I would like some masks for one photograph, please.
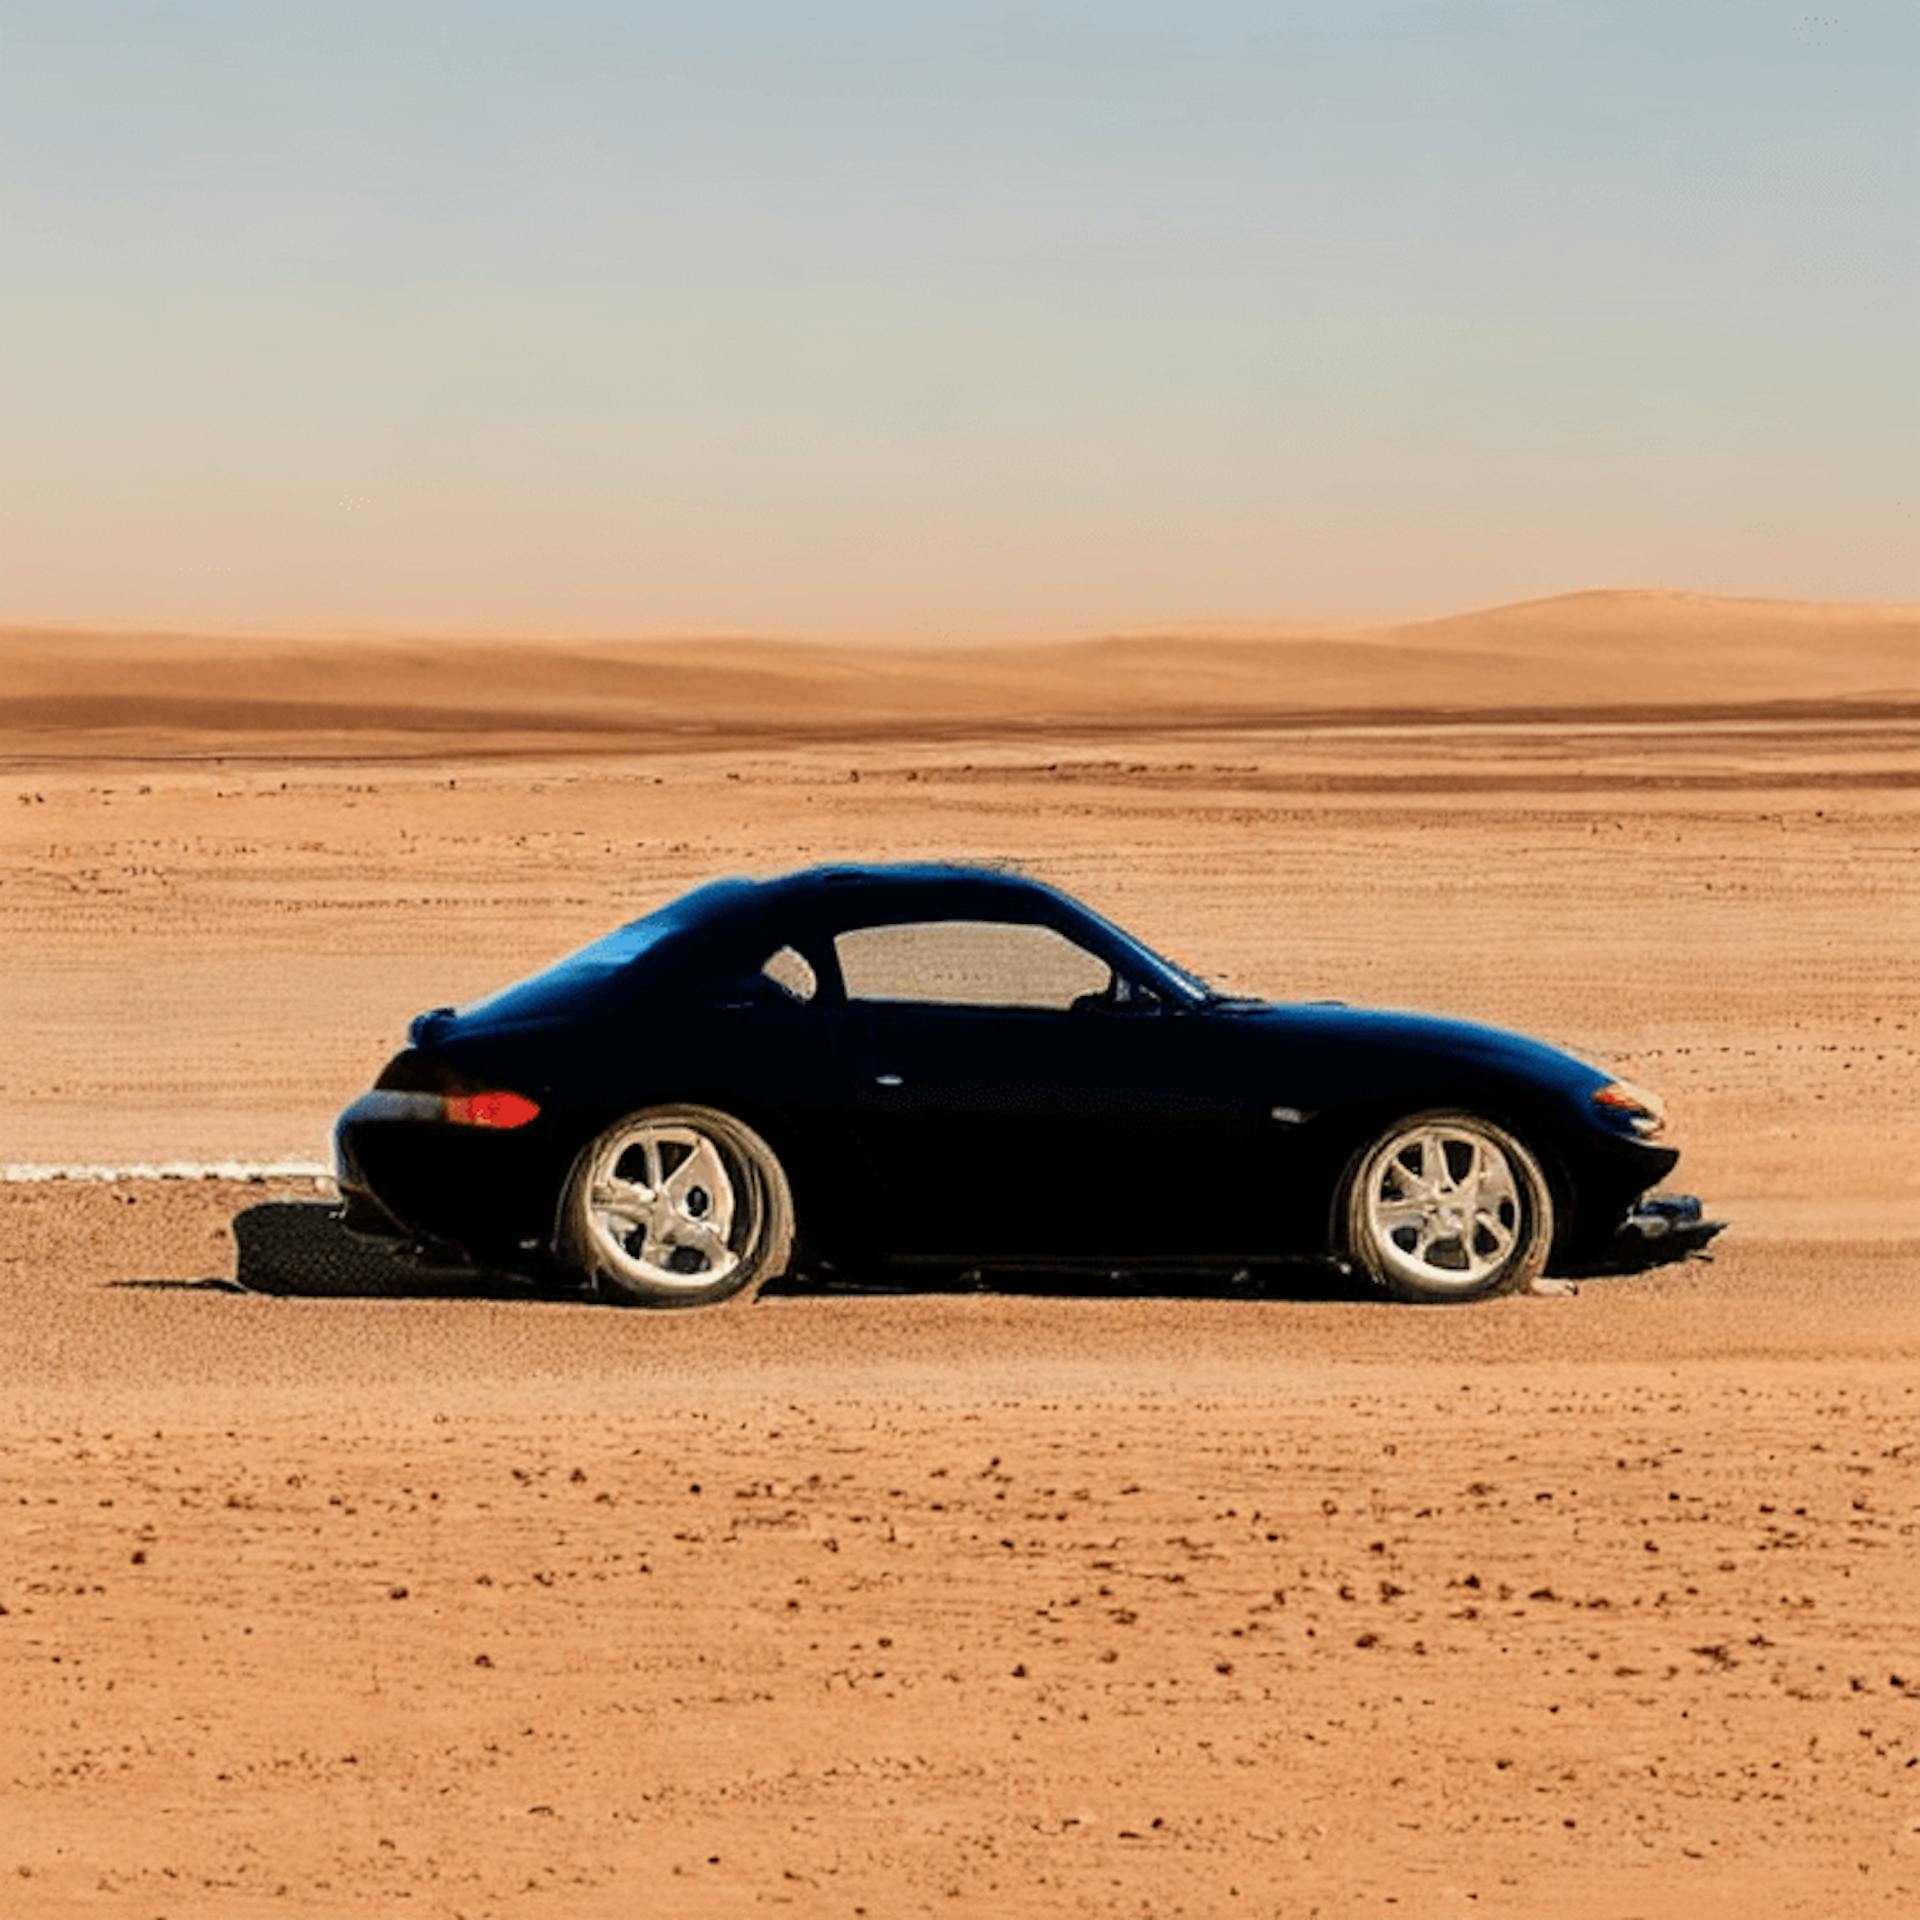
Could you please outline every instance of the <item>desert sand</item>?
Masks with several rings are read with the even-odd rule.
[[[1920,1901],[1920,1237],[1920,611],[1593,594],[1369,633],[1194,631],[988,651],[801,648],[767,639],[529,643],[0,632],[0,1289],[0,1916],[863,1915],[1912,1915]],[[1315,1275],[1266,1291],[782,1287],[732,1311],[657,1316],[318,1258],[327,1124],[424,1008],[494,985],[713,872],[917,854],[1017,859],[1239,990],[1415,1006],[1522,1026],[1665,1092],[1691,1188],[1733,1222],[1715,1260],[1459,1311],[1396,1309]],[[132,1168],[223,1161],[274,1176],[155,1179]]]

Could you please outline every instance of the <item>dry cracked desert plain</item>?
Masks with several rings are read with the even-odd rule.
[[[0,1914],[6,1917],[935,1915],[1912,1916],[1920,1903],[1920,612],[1589,595],[1367,635],[1212,631],[980,654],[700,644],[273,643],[15,630],[0,637],[0,1163],[0,1352]],[[939,854],[1019,860],[1239,989],[1466,1012],[1559,1040],[1669,1094],[1692,1186],[1733,1223],[1715,1260],[1466,1310],[1397,1309],[1314,1275],[1279,1288],[863,1290],[794,1282],[736,1310],[660,1316],[299,1259],[326,1195],[309,1178],[128,1178],[147,1162],[307,1162],[416,1010],[500,981],[705,875],[824,859]],[[236,1237],[295,1248],[236,1283]]]

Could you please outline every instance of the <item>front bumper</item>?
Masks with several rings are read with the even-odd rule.
[[[1629,1132],[1588,1125],[1563,1143],[1563,1179],[1554,1196],[1562,1209],[1555,1228],[1556,1271],[1565,1271],[1609,1252],[1631,1211],[1674,1170],[1681,1156],[1674,1146],[1642,1139]]]
[[[1653,1194],[1638,1200],[1611,1238],[1562,1270],[1576,1277],[1637,1272],[1702,1254],[1711,1241],[1725,1229],[1727,1222],[1706,1218],[1702,1202],[1696,1196]]]

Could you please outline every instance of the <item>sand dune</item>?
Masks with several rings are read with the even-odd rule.
[[[723,636],[623,640],[294,638],[0,628],[0,754],[23,757],[156,756],[235,749],[314,758],[469,747],[483,753],[649,747],[739,735],[757,740],[858,738],[875,733],[1097,732],[1146,726],[1208,728],[1335,719],[1433,719],[1452,715],[1689,714],[1765,706],[1804,714],[1920,703],[1920,608],[1780,603],[1649,592],[1591,592],[1392,627],[1337,632],[1213,627],[969,650],[836,646]]]

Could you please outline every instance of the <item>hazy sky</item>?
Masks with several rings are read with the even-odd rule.
[[[0,1],[0,618],[225,626],[1007,634],[1206,618],[1377,617],[1610,583],[1844,598],[1920,599],[1920,7],[1526,0],[946,4],[944,0],[441,0]]]

